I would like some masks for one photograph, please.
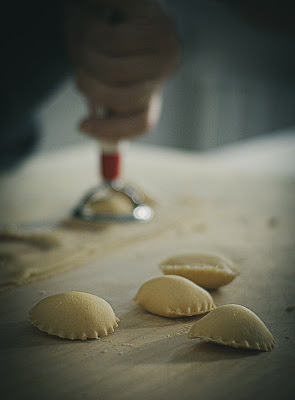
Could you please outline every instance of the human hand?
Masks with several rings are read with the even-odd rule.
[[[76,2],[71,4],[67,29],[67,40],[70,57],[72,61],[78,89],[84,94],[91,104],[91,111],[101,107],[109,112],[106,116],[99,116],[92,112],[80,125],[81,131],[96,138],[114,140],[133,137],[148,131],[157,120],[160,109],[160,97],[159,92],[163,83],[177,68],[179,47],[174,24],[169,17],[154,0],[88,0],[88,2]],[[120,19],[117,23],[112,23],[105,13],[112,13]]]

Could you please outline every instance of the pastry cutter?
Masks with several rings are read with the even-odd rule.
[[[73,215],[78,218],[88,221],[98,222],[103,221],[123,222],[130,221],[140,221],[145,222],[151,220],[154,213],[151,207],[144,203],[145,199],[144,195],[139,189],[132,185],[125,183],[121,176],[121,164],[120,143],[117,141],[103,141],[101,144],[101,154],[100,154],[102,182],[99,186],[92,189],[83,197],[74,210]],[[120,213],[112,213],[96,212],[89,206],[95,201],[106,201],[115,194],[113,193],[122,193],[129,199],[132,206],[132,212]],[[123,15],[117,10],[112,10],[107,8],[103,10],[104,18],[111,24],[119,24],[124,20]],[[111,110],[107,110],[101,107],[97,107],[92,102],[90,105],[90,112],[97,117],[101,118],[105,118],[109,117],[113,114]]]
[[[121,158],[120,147],[121,143],[117,141],[101,141],[100,168],[102,179],[102,183],[88,191],[75,208],[73,212],[73,216],[90,222],[120,222],[137,221],[146,222],[152,219],[154,214],[153,209],[149,205],[145,204],[145,197],[141,190],[133,185],[125,183],[121,176]],[[116,213],[97,212],[90,206],[97,202],[101,201],[105,202],[117,193],[121,193],[129,200],[132,207],[132,212]],[[111,114],[107,112],[104,109],[95,107],[92,104],[91,109],[92,113],[102,118]]]

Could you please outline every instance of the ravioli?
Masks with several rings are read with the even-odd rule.
[[[92,294],[81,292],[65,292],[59,294],[53,295],[45,298],[35,305],[29,312],[31,323],[43,331],[49,334],[58,336],[62,338],[86,340],[87,339],[97,339],[100,337],[106,336],[114,331],[114,328],[118,327],[118,319],[109,303],[103,299]]]
[[[135,303],[151,313],[166,317],[176,318],[202,314],[206,313],[216,307],[211,296],[207,291],[184,277],[169,275],[154,278],[144,283],[139,289],[134,299]]]
[[[273,349],[275,342],[273,336],[259,317],[253,312],[244,306],[233,304],[227,304],[216,308],[193,325],[188,332],[188,337],[192,339],[199,338],[204,341],[233,347],[265,351],[270,351]]]
[[[159,266],[162,271],[165,275],[178,275],[186,278],[206,289],[215,289],[230,283],[239,273],[237,268],[232,261],[221,255],[213,253],[198,252],[198,253],[178,255],[168,258],[161,262]]]

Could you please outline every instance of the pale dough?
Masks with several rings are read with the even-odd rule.
[[[100,187],[97,191],[91,198],[86,206],[91,211],[98,214],[132,214],[135,207],[135,205],[129,196],[128,196],[122,191],[117,191],[107,187]],[[136,200],[140,201],[144,200],[144,203],[151,206],[155,205],[155,201],[151,197],[146,195],[138,186],[134,184],[129,184],[125,189],[130,191],[130,187],[128,190],[128,186],[132,187],[135,190],[139,193],[141,198]]]
[[[134,299],[135,303],[150,312],[158,315],[173,318],[204,314],[216,307],[211,296],[207,291],[185,278],[178,276],[168,275],[154,278],[144,283],[139,289]]]
[[[152,240],[176,228],[179,221],[175,219],[174,207],[170,210],[167,204],[167,213],[157,214],[153,220],[146,224],[136,222],[116,223],[99,222],[93,223],[71,217],[62,221],[51,230],[44,226],[44,228],[37,222],[36,232],[28,232],[16,226],[13,230],[0,232],[0,291],[13,286],[19,286],[60,274],[65,271],[96,262],[107,255],[116,253],[127,247]],[[148,204],[152,204],[154,200],[147,198]],[[45,229],[44,233],[38,230]]]
[[[90,203],[88,207],[90,208],[92,212],[100,214],[130,214],[133,212],[134,206],[130,198],[123,193],[112,191],[111,193],[109,190],[108,197],[100,199],[94,200]]]
[[[53,335],[69,339],[79,339],[83,340],[90,339],[97,339],[113,332],[119,320],[116,316],[110,304],[100,297],[88,293],[80,292],[66,292],[47,297],[42,300],[33,307],[29,313],[31,322],[41,330]]]
[[[213,253],[197,252],[199,253],[177,255],[172,257],[170,257],[161,262],[159,266],[163,273],[167,275],[178,275],[186,278],[206,289],[215,289],[230,283],[239,273],[237,268],[232,261],[224,257],[224,256]]]
[[[61,243],[58,236],[53,234],[37,233],[24,233],[8,231],[0,232],[0,288],[13,283],[21,283],[31,275],[33,275],[40,269],[42,270],[43,266],[49,263],[54,263],[54,255],[59,254]]]
[[[271,351],[273,349],[275,342],[273,336],[265,325],[255,313],[243,306],[234,304],[228,304],[216,308],[193,325],[188,333],[188,338],[199,338],[207,342],[211,342],[233,347],[267,351]]]
[[[7,246],[11,246],[13,251],[13,245],[15,244],[27,246],[31,246],[32,248],[45,251],[57,248],[59,246],[59,242],[57,238],[52,235],[48,234],[36,233],[25,233],[15,232],[7,230],[7,231],[0,232],[0,254],[2,254],[2,251],[7,250]]]

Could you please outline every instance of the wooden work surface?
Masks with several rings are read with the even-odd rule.
[[[3,399],[165,399],[288,399],[294,394],[295,340],[295,312],[286,311],[286,307],[295,305],[294,276],[295,258],[294,239],[295,235],[294,218],[295,213],[294,136],[266,139],[203,156],[159,149],[131,148],[126,155],[125,176],[142,185],[157,202],[155,220],[139,227],[141,235],[145,229],[149,234],[139,236],[138,240],[119,247],[94,261],[47,279],[0,293],[1,309],[1,392],[6,394]],[[241,273],[231,284],[211,293],[217,305],[232,303],[244,305],[254,311],[265,323],[275,337],[276,345],[272,352],[247,351],[202,343],[187,338],[187,332],[197,318],[168,319],[150,314],[135,305],[132,300],[142,282],[159,275],[158,263],[168,256],[197,250],[211,250],[221,252],[239,264]],[[2,178],[1,182],[4,194],[1,200],[3,222],[21,222],[29,226],[43,219],[54,220],[67,213],[82,193],[94,183],[95,154],[90,148],[79,148],[33,159],[21,170]],[[100,340],[80,341],[63,340],[43,333],[28,323],[28,311],[37,302],[48,295],[71,290],[84,291],[98,295],[109,301],[121,321],[114,334]],[[127,223],[118,228],[123,236],[132,228]],[[166,216],[165,222],[159,230],[161,214]]]

